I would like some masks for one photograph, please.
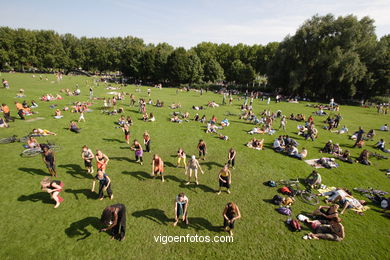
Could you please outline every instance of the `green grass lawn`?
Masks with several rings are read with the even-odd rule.
[[[12,115],[17,117],[14,104],[16,93],[21,88],[25,89],[26,100],[38,100],[41,95],[47,93],[57,94],[63,88],[73,89],[77,83],[81,86],[81,95],[76,97],[64,96],[62,101],[38,102],[37,114],[27,118],[45,117],[41,120],[26,122],[18,119],[7,129],[0,129],[0,138],[13,135],[24,136],[34,128],[41,128],[56,132],[58,136],[40,137],[38,141],[53,141],[63,149],[56,154],[59,177],[65,184],[63,195],[65,202],[56,210],[47,193],[40,192],[39,181],[49,174],[40,157],[22,158],[18,155],[23,151],[22,143],[0,144],[2,185],[0,203],[1,259],[47,259],[51,258],[70,259],[169,258],[210,258],[302,259],[306,258],[341,259],[388,259],[390,240],[389,220],[374,206],[362,216],[348,210],[342,217],[347,237],[341,242],[317,241],[306,241],[301,238],[310,230],[295,233],[289,231],[285,224],[287,217],[275,212],[275,206],[265,201],[277,194],[277,190],[263,185],[264,181],[305,177],[312,171],[311,167],[303,162],[274,152],[270,149],[259,151],[247,148],[245,144],[252,136],[246,133],[254,126],[234,117],[229,117],[231,125],[221,132],[229,136],[229,141],[222,141],[214,135],[206,134],[204,130],[205,125],[194,121],[177,124],[169,122],[169,115],[173,112],[167,105],[176,102],[182,103],[181,112],[189,111],[192,119],[196,112],[190,108],[194,105],[204,105],[213,100],[221,104],[222,96],[209,92],[201,96],[196,91],[176,93],[176,89],[152,89],[152,98],[155,103],[157,97],[165,102],[165,108],[147,107],[147,111],[155,114],[157,122],[143,122],[135,107],[129,107],[129,98],[119,103],[135,122],[131,129],[131,139],[142,139],[143,132],[148,129],[152,140],[152,153],[143,156],[146,163],[142,166],[134,162],[134,154],[124,141],[123,132],[113,123],[120,117],[104,115],[99,110],[103,102],[95,99],[92,106],[93,112],[85,114],[86,123],[80,123],[81,133],[75,134],[66,129],[70,120],[77,119],[79,115],[63,111],[64,118],[58,120],[53,118],[54,110],[48,107],[55,103],[61,108],[74,102],[88,100],[89,94],[87,83],[91,84],[91,78],[76,76],[67,76],[59,83],[54,83],[54,75],[49,75],[47,81],[34,78],[29,74],[10,74],[2,73],[0,78],[6,78],[12,87],[8,90],[0,89],[0,102],[10,105]],[[339,163],[340,167],[336,169],[319,169],[324,185],[351,188],[356,187],[372,187],[390,191],[390,179],[385,176],[383,170],[390,167],[389,161],[372,158],[373,166]],[[82,145],[87,145],[94,151],[99,148],[111,158],[106,172],[112,178],[113,201],[106,199],[99,201],[91,194],[92,178],[84,170],[80,153]],[[225,204],[232,200],[240,207],[242,219],[237,221],[233,243],[170,243],[165,245],[155,242],[154,235],[227,235],[218,228],[222,225],[222,212]],[[120,202],[127,206],[127,231],[126,240],[122,242],[110,240],[108,234],[98,232],[100,214],[106,206]],[[199,139],[204,139],[208,147],[208,159],[200,163],[206,174],[200,176],[200,186],[184,185],[186,179],[183,168],[175,168],[177,148],[183,147],[188,155],[197,154],[196,147]],[[319,150],[329,138],[352,151],[353,156],[357,157],[362,149],[351,148],[354,142],[345,135],[333,134],[321,129],[323,117],[314,117],[320,132],[316,142],[306,141],[296,135],[298,122],[288,120],[287,129],[289,134],[300,143],[299,149],[306,147],[309,151],[308,158],[320,158]],[[366,131],[378,128],[389,120],[389,116],[378,115],[374,108],[342,106],[343,123],[353,132],[361,125]],[[217,173],[227,160],[227,152],[231,146],[238,151],[236,168],[233,172],[231,194],[223,193],[219,196],[214,192],[218,188]],[[183,226],[173,227],[173,199],[182,190],[190,199],[189,218],[191,223],[188,228]],[[166,163],[166,183],[150,178],[152,154],[157,152]],[[302,104],[277,103],[272,102],[269,107],[273,111],[282,110],[283,114],[298,113],[310,114],[315,110]],[[233,105],[203,110],[208,119],[215,113],[219,121],[223,119],[226,111],[239,115],[241,102],[235,98]],[[312,211],[315,207],[297,200],[293,207],[293,215]],[[93,89],[95,97],[109,97],[103,83]],[[142,93],[135,93],[135,86],[127,86],[123,91],[147,98],[146,87],[142,87]],[[254,110],[259,112],[267,108],[266,103],[255,99]],[[390,134],[378,131],[375,141],[381,138],[390,141]],[[269,148],[278,132],[273,136],[263,136]],[[368,141],[367,146],[370,151],[374,151],[374,141]]]

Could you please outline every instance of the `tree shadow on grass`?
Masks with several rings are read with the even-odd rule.
[[[41,169],[29,168],[18,168],[18,170],[28,173],[32,175],[40,175],[47,176],[50,174],[46,172]]]
[[[111,160],[124,161],[132,162],[136,162],[136,160],[131,160],[130,158],[126,157],[110,157]]]
[[[94,192],[93,192],[89,189],[80,189],[76,190],[72,189],[66,189],[65,192],[73,194],[76,200],[79,200],[78,194],[82,194],[88,199],[98,199],[98,194]]]
[[[17,200],[22,202],[27,201],[36,202],[40,201],[43,203],[48,204],[52,204],[54,203],[50,197],[50,195],[46,192],[40,192],[29,195],[21,195]]]
[[[102,140],[109,142],[126,143],[124,142],[126,141],[118,140],[120,139],[110,138],[102,138]]]
[[[201,162],[200,164],[201,166],[206,165],[209,171],[210,170],[214,167],[211,166],[216,166],[220,168],[224,167],[222,164],[210,161],[206,161],[208,162]]]
[[[80,165],[74,164],[68,164],[64,165],[58,165],[58,167],[63,168],[67,170],[66,173],[70,174],[73,177],[80,179],[83,177],[88,179],[93,179],[93,176],[85,171],[85,170],[80,167]],[[81,175],[82,177],[80,177]]]
[[[147,210],[137,211],[132,213],[132,217],[133,216],[137,218],[143,217],[156,223],[160,225],[167,225],[167,222],[173,221],[173,220],[168,218],[163,210],[159,209],[145,209]]]
[[[88,217],[81,220],[75,222],[70,225],[65,231],[68,237],[72,237],[81,236],[83,237],[77,239],[77,241],[83,240],[87,238],[92,234],[87,228],[91,225],[94,229],[98,230],[103,226],[101,226],[99,218],[95,217]]]
[[[149,175],[147,172],[141,171],[129,172],[131,171],[122,171],[122,175],[123,174],[129,175],[136,178],[141,181],[144,181],[148,179],[151,179],[150,173]]]

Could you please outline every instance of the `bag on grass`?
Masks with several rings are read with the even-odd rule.
[[[282,197],[279,195],[275,195],[272,199],[272,203],[276,205],[281,205],[282,201],[283,201],[283,197]]]
[[[277,211],[281,214],[290,216],[292,213],[291,209],[286,207],[279,207],[281,208],[277,208],[276,211]]]
[[[292,193],[291,189],[289,187],[283,186],[285,187],[280,188],[280,190],[279,190],[282,194],[287,195],[291,195]]]
[[[267,185],[271,187],[276,187],[276,182],[271,180],[267,182]]]

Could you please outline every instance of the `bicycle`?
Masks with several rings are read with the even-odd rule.
[[[33,134],[29,134],[31,135],[24,136],[20,138],[17,138],[17,135],[14,135],[10,137],[2,138],[0,140],[0,144],[7,144],[16,142],[20,142],[24,143],[27,142],[28,138],[31,137],[39,137],[42,135]]]
[[[379,206],[384,209],[388,209],[390,205],[390,198],[385,198],[385,195],[388,195],[389,193],[384,191],[378,190],[376,190],[372,188],[365,189],[361,188],[354,188],[353,190],[363,194],[364,196],[368,198]]]
[[[292,196],[299,196],[302,201],[311,205],[315,205],[319,204],[319,199],[317,195],[311,192],[311,188],[309,186],[305,189],[300,189],[300,183],[298,179],[294,179],[296,180],[281,180],[276,183],[287,186],[292,189],[293,193]]]
[[[21,157],[26,158],[33,157],[37,156],[37,155],[42,153],[42,150],[40,146],[37,146],[39,147],[26,149],[20,154]],[[54,151],[58,151],[62,149],[61,148],[54,144],[48,143],[46,144],[49,148],[50,149]]]

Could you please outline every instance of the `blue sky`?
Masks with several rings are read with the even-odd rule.
[[[67,0],[63,1],[47,0],[0,0],[1,13],[0,18],[0,26],[9,26],[13,28],[44,29],[52,29],[62,34],[68,32],[78,36],[99,37],[124,36],[129,35],[143,38],[148,43],[167,42],[175,47],[182,46],[188,48],[194,46],[201,41],[236,44],[241,42],[247,44],[265,44],[272,41],[280,41],[288,34],[293,34],[304,21],[317,13],[321,15],[331,13],[337,16],[341,15],[354,14],[360,18],[368,15],[376,21],[377,33],[379,37],[390,33],[390,0],[284,0],[232,0],[138,0]]]

